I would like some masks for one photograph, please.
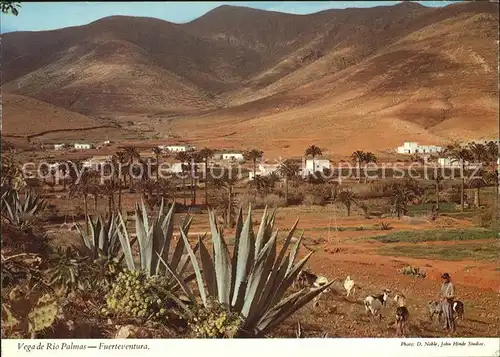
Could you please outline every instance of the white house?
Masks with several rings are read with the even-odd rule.
[[[278,164],[264,164],[260,163],[257,168],[256,173],[257,176],[265,176],[269,175],[274,172],[276,172],[279,166]],[[249,171],[249,179],[252,180],[254,179],[254,175],[253,171]]]
[[[65,144],[54,144],[54,150],[63,150],[65,148]]]
[[[443,167],[455,168],[459,168],[462,166],[461,165],[460,161],[447,157],[442,157],[444,158],[438,158],[438,165],[442,166]],[[467,161],[464,162],[466,168],[471,169],[478,167],[481,164],[476,163],[472,163]]]
[[[85,168],[90,168],[95,170],[99,170],[102,164],[103,165],[111,162],[111,156],[95,156],[82,162],[82,166]]]
[[[234,153],[223,153],[222,156],[222,160],[240,161],[244,160],[244,157],[242,153],[236,153],[232,152]]]
[[[404,142],[403,146],[400,146],[396,149],[397,153],[401,154],[430,153],[437,153],[442,151],[443,149],[442,147],[431,145],[419,145],[415,142]]]
[[[314,158],[316,159],[307,159],[306,161],[305,168],[301,171],[303,171],[303,174],[312,173],[313,173],[313,170],[317,172],[319,171],[321,172],[325,169],[331,169],[331,165],[330,160],[326,159],[318,159]]]
[[[91,144],[81,143],[74,143],[74,149],[81,150],[87,150],[92,148],[92,146]]]
[[[163,145],[165,146],[160,146],[158,147],[164,151],[177,152],[182,152],[189,151],[195,149],[195,147],[190,145]]]

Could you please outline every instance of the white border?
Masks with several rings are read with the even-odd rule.
[[[413,357],[481,357],[500,356],[500,338],[417,338],[395,339],[385,338],[345,339],[341,338],[311,339],[243,339],[223,340],[179,339],[129,339],[125,340],[111,339],[78,339],[34,340],[8,339],[2,340],[2,356],[10,357],[25,356],[67,356],[76,357],[94,355],[120,357],[125,356],[129,357],[162,356],[186,356],[201,355],[205,357],[215,356],[219,357],[223,356],[240,357],[244,356],[261,357],[270,356],[303,357],[318,354],[330,356],[376,356],[391,357],[396,356]],[[134,345],[141,345],[148,349],[125,349]],[[114,349],[104,349],[103,346],[119,346]],[[67,346],[80,346],[84,349],[71,348]]]

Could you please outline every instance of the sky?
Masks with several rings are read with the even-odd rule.
[[[201,16],[207,12],[221,5],[243,6],[267,10],[296,14],[308,14],[328,9],[339,9],[351,7],[366,7],[394,5],[400,1],[288,1],[280,1],[268,2],[262,1],[260,2],[36,2],[22,3],[18,16],[8,15],[1,15],[0,20],[1,33],[17,31],[35,31],[50,30],[73,26],[84,25],[104,17],[118,15],[152,17],[176,23],[188,22]],[[444,6],[457,1],[415,1],[429,7]]]

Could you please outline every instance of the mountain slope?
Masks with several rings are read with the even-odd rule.
[[[428,8],[415,3],[404,2],[395,6],[358,9],[330,10],[308,15],[294,15],[230,6],[222,6],[189,23],[180,25],[155,19],[114,16],[83,26],[43,32],[5,34],[2,39],[3,65],[2,90],[32,97],[86,114],[160,114],[182,116],[166,125],[154,125],[159,132],[176,130],[201,137],[220,136],[222,131],[241,131],[232,137],[246,140],[252,130],[267,130],[263,138],[275,137],[287,142],[304,134],[308,141],[316,135],[323,144],[333,148],[338,141],[326,138],[330,128],[345,136],[363,127],[363,121],[374,125],[405,129],[383,135],[385,146],[392,145],[391,135],[398,141],[413,135],[423,135],[419,140],[444,141],[462,136],[472,139],[498,132],[498,3],[471,2],[454,4],[441,8]],[[227,127],[212,129],[216,122]]]

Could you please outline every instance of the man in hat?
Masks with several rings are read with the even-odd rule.
[[[443,279],[443,283],[441,287],[441,291],[440,293],[441,297],[441,301],[443,309],[443,313],[445,320],[445,324],[444,328],[453,332],[455,331],[455,323],[453,317],[453,311],[452,307],[455,296],[455,289],[453,284],[452,284],[450,275],[448,273],[444,273],[441,277]]]

